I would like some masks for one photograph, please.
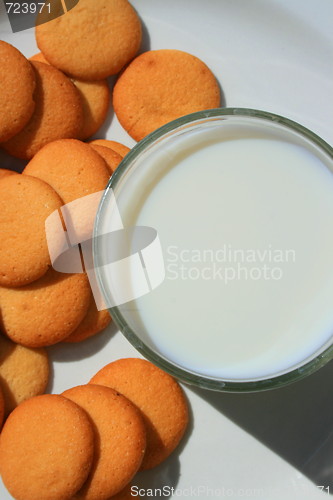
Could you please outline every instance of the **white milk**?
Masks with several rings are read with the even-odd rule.
[[[286,372],[312,358],[330,344],[333,332],[333,176],[312,145],[305,149],[296,135],[291,143],[273,127],[268,132],[258,126],[253,130],[230,128],[227,139],[222,141],[220,131],[213,129],[179,137],[174,142],[154,151],[125,183],[118,198],[123,218],[127,225],[150,226],[157,229],[162,245],[166,269],[166,279],[157,289],[122,308],[123,314],[138,336],[152,348],[179,366],[203,375],[231,380],[261,379]]]

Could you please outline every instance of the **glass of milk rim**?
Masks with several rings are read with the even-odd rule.
[[[333,148],[321,138],[301,125],[284,117],[259,110],[235,108],[219,108],[194,113],[171,122],[153,132],[136,145],[125,157],[112,176],[102,198],[95,223],[93,245],[94,267],[104,302],[117,326],[141,355],[183,382],[216,391],[247,392],[277,388],[308,376],[333,359]]]

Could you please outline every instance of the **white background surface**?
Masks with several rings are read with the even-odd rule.
[[[145,25],[144,49],[176,48],[191,52],[205,61],[218,78],[228,106],[249,107],[270,111],[287,116],[308,127],[332,144],[333,140],[333,6],[332,0],[205,0],[137,0],[133,2]],[[326,494],[319,491],[314,484],[271,450],[224,415],[224,402],[230,404],[230,396],[186,389],[193,413],[191,428],[180,451],[155,470],[140,475],[133,483],[151,487],[173,486],[179,489],[173,497],[178,499],[180,495],[201,498],[250,498],[270,500],[324,499]],[[86,383],[95,372],[105,364],[120,357],[137,356],[136,352],[112,325],[106,332],[79,345],[56,346],[50,349],[54,364],[54,377],[51,391],[58,393],[72,386]],[[37,52],[33,30],[11,34],[9,25],[0,7],[0,38],[12,43],[28,57]],[[331,431],[332,419],[319,418],[315,433],[305,434],[289,445],[291,449],[310,443],[306,449],[313,454],[325,447]],[[281,420],[280,428],[270,428],[270,410],[281,394],[266,396],[268,413],[256,415],[257,428],[267,428],[273,435],[294,418],[293,424],[297,429],[297,418],[307,419],[300,399],[297,416],[283,413],[288,422]],[[109,120],[98,136],[122,141],[131,147],[134,143],[120,126],[111,112]],[[289,397],[280,401],[296,400],[298,392],[296,386],[288,392]],[[0,500],[8,500],[12,498],[0,483]],[[257,404],[259,398],[246,397],[250,408]],[[322,416],[331,402],[325,399],[321,408]],[[232,398],[232,404],[238,404],[240,395]],[[322,467],[330,468],[333,464],[327,460]],[[263,441],[270,442],[269,431]],[[313,409],[313,421],[316,421],[316,408]],[[2,166],[6,166],[8,160],[3,157]],[[324,383],[333,386],[333,378]],[[312,458],[304,455],[304,462]]]

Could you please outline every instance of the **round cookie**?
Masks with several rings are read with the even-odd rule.
[[[83,105],[84,116],[83,121],[83,125],[80,136],[83,140],[87,139],[96,133],[104,123],[109,109],[111,96],[110,95],[110,91],[107,80],[93,81],[88,82],[82,80],[74,79],[73,81],[80,94]]]
[[[141,23],[134,9],[127,0],[81,0],[78,5],[61,17],[36,26],[36,40],[39,48],[47,60],[53,65],[73,77],[84,80],[100,80],[117,73],[136,55],[141,43]],[[45,13],[41,14],[45,17]]]
[[[148,361],[137,358],[118,359],[103,368],[91,379],[90,383],[108,386],[120,392],[140,409],[144,418],[147,430],[147,449],[142,465],[142,469],[149,469],[157,465],[169,456],[179,443],[186,429],[189,416],[187,402],[181,387],[172,377]]]
[[[71,79],[78,90],[81,97],[83,108],[83,123],[80,135],[80,138],[84,140],[95,134],[105,121],[108,111],[110,103],[110,92],[107,80],[93,81],[86,81],[75,79]],[[43,62],[49,64],[41,52],[31,57],[30,60]]]
[[[121,155],[114,151],[110,148],[98,145],[93,144],[89,144],[104,160],[109,169],[109,173],[112,175],[115,170],[118,166],[122,160],[123,158]]]
[[[1,63],[0,82],[0,107],[1,111],[0,116],[0,142],[7,141],[21,131],[29,121],[35,109],[34,95],[35,85],[35,75],[30,63],[15,47],[3,41],[0,41],[0,59]]]
[[[8,415],[14,408],[27,399],[45,393],[49,378],[49,362],[47,353],[45,349],[33,349],[18,345],[0,335],[0,378],[5,399],[5,414]]]
[[[30,159],[46,144],[55,140],[65,138],[76,138],[80,136],[83,122],[83,107],[80,95],[74,84],[61,72],[49,65],[34,61],[32,63],[36,76],[36,89],[35,93],[36,107],[31,119],[23,130],[8,141],[2,144],[2,147],[13,156],[24,159]]]
[[[0,438],[0,472],[5,485],[13,497],[18,500],[70,500],[73,496],[83,485],[90,471],[94,453],[94,432],[89,419],[84,410],[68,399],[57,395],[43,395],[25,401],[14,410],[8,418],[3,428]]]
[[[0,431],[2,426],[5,414],[5,402],[3,392],[1,385],[0,386]]]
[[[0,287],[0,306],[1,310],[0,325],[7,336],[15,342],[28,347],[42,347],[52,345],[65,339],[77,328],[85,316],[90,305],[91,295],[89,283],[85,274],[65,274],[55,271],[51,268],[43,277],[31,284],[18,288],[10,288]]]
[[[17,174],[17,172],[7,169],[0,168],[0,181],[3,178],[8,176]]]
[[[98,139],[90,142],[90,145],[96,145],[110,148],[111,149],[119,154],[123,157],[127,156],[126,155],[130,150],[130,148],[116,141],[109,140],[105,139]]]
[[[74,499],[87,500],[107,500],[122,490],[129,482],[140,467],[144,453],[146,443],[145,426],[141,415],[138,409],[123,396],[109,388],[96,385],[84,385],[64,391],[63,396],[72,400],[86,411],[94,425],[98,439],[95,443],[95,456],[91,472],[85,485]]]
[[[21,286],[32,282],[44,275],[51,264],[45,234],[45,220],[53,212],[61,207],[62,201],[54,190],[47,184],[41,180],[29,176],[17,175],[9,175],[0,180],[0,232],[1,236],[0,255],[0,286]]]
[[[109,180],[110,175],[106,163],[89,145],[77,140],[70,139],[51,142],[39,151],[24,169],[23,174],[27,174],[43,180],[52,186],[66,204],[74,200],[99,191],[104,190]]]
[[[151,132],[163,125],[179,117],[198,111],[220,106],[220,92],[218,84],[210,69],[197,57],[182,51],[165,49],[145,52],[132,61],[120,76],[115,85],[113,93],[113,104],[115,112],[122,126],[135,140],[139,141]]]
[[[76,343],[87,339],[95,335],[105,329],[109,325],[111,321],[111,317],[108,310],[104,310],[98,311],[94,300],[92,300],[90,306],[86,315],[83,320],[72,334],[63,341],[71,343]]]

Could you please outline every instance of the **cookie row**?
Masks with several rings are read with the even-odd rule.
[[[186,430],[189,416],[187,402],[182,389],[172,377],[145,360],[134,358],[116,360],[101,369],[88,384],[67,390],[61,395],[45,395],[29,399],[14,410],[6,422],[0,437],[0,472],[6,486],[15,499],[20,500],[68,500],[72,498],[90,500],[107,500],[118,493],[120,498],[130,498],[130,482],[139,469],[149,469],[161,463],[175,450]]]
[[[81,98],[81,102],[83,107],[83,123],[80,132],[80,137],[83,141],[95,134],[103,124],[107,115],[110,103],[110,92],[107,80],[90,81],[86,81],[72,78],[71,81],[75,86]],[[31,62],[35,61],[46,64],[50,66],[50,63],[45,58],[42,53],[38,53],[30,58]]]
[[[75,138],[84,140],[95,134],[104,122],[107,115],[110,103],[110,90],[106,80],[88,82],[77,80],[72,81],[60,71],[48,64],[41,54],[35,56],[29,61],[15,48],[5,42],[0,41],[0,57],[5,77],[1,77],[0,105],[3,110],[0,119],[0,141],[2,148],[15,157],[26,159],[32,158],[44,145],[55,140],[65,138]]]
[[[40,150],[28,164],[22,174],[3,174],[0,183],[0,229],[2,236],[2,244],[0,248],[0,327],[13,341],[29,347],[38,347],[50,345],[65,340],[75,342],[82,340],[104,329],[111,320],[107,311],[98,311],[95,305],[87,276],[83,274],[63,274],[52,269],[45,233],[45,220],[65,204],[104,189],[112,171],[122,159],[120,155],[107,147],[94,144],[89,145],[77,140],[65,139],[50,143]],[[108,164],[96,150],[102,150],[105,157],[111,152]]]
[[[74,138],[84,140],[95,134],[105,120],[110,102],[110,93],[106,77],[119,72],[136,54],[141,42],[141,23],[136,13],[127,0],[81,0],[73,17],[70,11],[60,18],[55,19],[54,10],[58,5],[52,2],[42,10],[37,19],[36,37],[38,45],[43,48],[43,54],[37,54],[31,58],[30,63],[16,48],[0,40],[1,80],[0,105],[2,112],[0,119],[0,142],[5,150],[17,158],[30,159],[42,147],[49,142],[63,138]],[[62,17],[67,19],[63,26]],[[52,31],[56,25],[56,32]]]

